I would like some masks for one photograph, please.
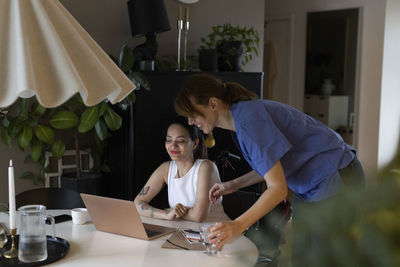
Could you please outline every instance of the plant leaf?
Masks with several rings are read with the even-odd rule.
[[[53,142],[54,138],[54,132],[50,127],[42,125],[38,125],[35,129],[35,134],[38,139],[46,143],[50,144]]]
[[[123,47],[121,49],[119,60],[119,66],[122,70],[124,72],[128,72],[133,67],[134,63],[134,58],[132,49],[126,45],[123,45]]]
[[[33,178],[33,176],[34,176],[32,172],[28,171],[24,172],[21,176],[18,177],[21,179],[26,179]]]
[[[102,120],[98,120],[95,126],[96,133],[99,139],[103,141],[107,138],[108,134],[108,129],[106,125]]]
[[[64,154],[66,147],[64,143],[60,140],[57,140],[52,144],[51,151],[54,157],[56,157],[58,159],[62,158],[62,157]]]
[[[33,106],[32,110],[33,114],[37,116],[42,116],[45,112],[46,110],[47,109],[38,103],[34,103],[36,104],[33,104]]]
[[[33,183],[36,185],[38,185],[40,180],[40,177],[38,175],[34,175],[33,178]]]
[[[122,123],[122,119],[112,108],[108,107],[105,112],[104,115],[104,119],[108,128],[113,131],[117,130],[121,127]]]
[[[111,168],[106,164],[103,164],[101,167],[101,171],[106,173],[110,173],[111,172]]]
[[[38,162],[38,161],[40,158],[42,151],[42,147],[39,141],[33,139],[31,147],[30,155],[33,161]]]
[[[20,148],[24,150],[30,143],[32,139],[33,132],[31,127],[27,125],[25,125],[22,130],[18,137],[18,143],[20,147]]]
[[[102,117],[104,113],[108,106],[108,105],[107,103],[103,101],[104,102],[101,102],[100,108],[98,114],[100,118],[101,115]]]
[[[53,115],[49,121],[49,123],[53,128],[61,130],[66,129],[70,129],[76,127],[79,123],[79,119],[77,115],[70,111],[62,110],[64,111],[60,111]]]
[[[1,127],[1,138],[4,144],[8,146],[9,147],[11,147],[11,138],[8,133],[8,129],[6,128]]]
[[[11,138],[13,138],[17,136],[21,130],[23,126],[23,122],[24,118],[20,116],[17,117],[13,118],[12,118],[10,122],[10,124],[8,128],[8,133]]]
[[[147,77],[143,74],[139,72],[134,72],[128,75],[128,76],[135,85],[136,85],[137,89],[139,89],[142,87],[147,90],[150,90],[150,83]]]
[[[80,123],[78,127],[78,129],[79,133],[83,133],[87,132],[93,128],[99,119],[98,110],[98,109],[95,105],[94,107],[90,107],[85,110],[81,116]]]
[[[20,116],[26,117],[28,115],[28,111],[30,104],[31,99],[29,98],[19,98],[17,114]]]
[[[7,117],[4,117],[2,120],[2,126],[7,127],[5,128],[9,127],[10,123],[10,122]]]

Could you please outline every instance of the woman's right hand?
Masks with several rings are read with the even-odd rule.
[[[179,218],[183,216],[187,213],[190,208],[181,204],[182,203],[178,203],[176,206],[168,210],[167,216],[166,219],[169,220],[173,220]]]
[[[218,183],[214,184],[210,190],[209,191],[209,199],[213,205],[221,196],[234,192],[235,190],[231,181],[227,181],[229,182]]]

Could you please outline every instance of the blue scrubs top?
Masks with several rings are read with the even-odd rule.
[[[288,105],[273,101],[257,99],[259,100],[241,101],[230,106],[233,117],[237,140],[243,155],[253,170],[262,176],[266,174],[276,162],[280,160],[284,170],[288,186],[297,196],[305,201],[319,201],[330,197],[338,193],[343,185],[343,183],[338,170],[344,168],[353,160],[356,150],[344,142],[340,135],[322,123]]]

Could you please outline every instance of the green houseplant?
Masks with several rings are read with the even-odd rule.
[[[229,23],[225,23],[225,24],[213,26],[211,32],[206,36],[201,38],[201,45],[199,49],[216,49],[218,57],[218,69],[221,71],[241,71],[243,66],[253,59],[253,54],[258,55],[258,48],[260,39],[257,30],[252,27],[241,26],[237,25],[235,26]]]
[[[76,178],[81,179],[80,152],[90,148],[91,152],[98,160],[93,172],[107,172],[109,168],[101,158],[108,137],[111,136],[111,132],[120,129],[122,122],[122,117],[115,111],[119,109],[124,110],[137,99],[133,92],[116,105],[112,105],[107,99],[91,107],[86,107],[78,93],[68,101],[56,108],[45,108],[39,104],[35,97],[27,98],[20,98],[8,109],[0,110],[0,116],[1,140],[9,147],[13,140],[17,142],[20,149],[29,151],[26,161],[31,160],[39,164],[39,173],[25,172],[20,178],[32,178],[37,185],[45,172],[49,172],[49,167],[45,161],[45,153],[50,152],[55,158],[61,158],[68,146],[76,151]],[[134,61],[132,49],[123,45],[119,58],[114,60],[138,88],[149,89],[149,84],[145,76],[141,73],[132,71]]]

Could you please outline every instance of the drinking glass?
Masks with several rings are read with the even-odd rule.
[[[4,246],[7,242],[8,241],[7,236],[6,230],[0,225],[0,257],[2,257],[2,251]]]
[[[52,227],[52,236],[55,237],[54,230],[54,219],[52,216],[46,215],[46,207],[42,205],[27,205],[19,208],[20,216],[20,230],[19,241],[18,258],[21,262],[25,262],[27,263],[41,261],[47,259],[47,243],[45,221],[47,219],[51,221]]]
[[[206,248],[205,252],[203,253],[211,256],[219,254],[215,247],[215,244],[210,244],[209,234],[211,233],[211,228],[217,224],[214,223],[210,223],[208,224],[204,224],[200,225],[199,229],[201,241]]]

